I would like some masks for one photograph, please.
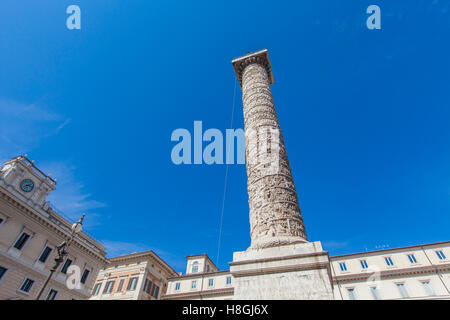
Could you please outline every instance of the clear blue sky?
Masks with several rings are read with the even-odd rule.
[[[207,253],[215,262],[225,174],[225,165],[175,166],[170,159],[172,131],[177,128],[192,129],[194,120],[202,120],[204,128],[229,129],[235,79],[231,59],[249,52],[265,48],[269,50],[275,81],[272,88],[309,239],[322,241],[324,248],[334,255],[375,249],[377,245],[401,246],[449,240],[450,206],[450,1],[363,0],[333,1],[199,1],[27,0],[2,0],[0,4],[0,161],[25,152],[42,168],[58,179],[58,188],[51,197],[53,204],[74,219],[86,211],[86,229],[106,244],[110,256],[152,248],[180,272],[185,270],[185,255]],[[226,268],[234,251],[245,250],[250,244],[245,165],[231,165],[229,171],[219,268]],[[382,30],[366,29],[366,9],[371,3],[381,6]],[[82,30],[66,29],[66,7],[72,4],[81,6]],[[241,92],[237,90],[234,128],[243,128]]]

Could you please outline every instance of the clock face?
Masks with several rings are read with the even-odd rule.
[[[34,186],[34,182],[32,180],[28,179],[24,179],[20,184],[20,187],[22,191],[27,192],[31,192],[33,190]]]

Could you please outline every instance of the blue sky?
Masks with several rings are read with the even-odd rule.
[[[28,154],[39,166],[58,180],[57,190],[50,196],[53,204],[73,219],[86,212],[86,229],[105,244],[110,256],[153,248],[178,271],[185,271],[185,255],[206,253],[216,262],[225,172],[225,165],[174,165],[171,161],[171,132],[179,127],[193,130],[193,121],[202,120],[204,128],[218,128],[224,132],[230,125],[235,78],[231,60],[250,51],[268,48],[275,80],[272,88],[309,239],[320,240],[331,255],[371,250],[382,245],[393,247],[449,240],[450,204],[450,2],[441,0],[405,1],[360,0],[336,1],[189,1],[45,0],[3,0],[0,4],[0,156],[1,162],[19,154]],[[250,244],[245,165],[230,165],[228,176],[219,267],[225,269],[234,251],[244,251]],[[81,7],[82,30],[67,30],[65,9],[73,3]],[[365,9],[372,4],[380,5],[382,18],[381,30],[367,30]],[[241,93],[238,88],[233,128],[243,128]]]

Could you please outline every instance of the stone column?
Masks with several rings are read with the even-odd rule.
[[[243,95],[243,105],[245,130],[249,204],[250,210],[251,248],[263,248],[293,243],[306,242],[307,238],[289,163],[274,104],[270,87],[274,82],[267,50],[262,50],[242,57],[232,61]]]
[[[234,60],[233,65],[243,93],[249,204],[250,209],[251,245],[246,251],[233,253],[233,262],[229,263],[231,273],[234,279],[234,299],[241,300],[288,299],[333,299],[332,277],[328,253],[323,251],[320,241],[308,243],[285,146],[281,132],[272,97],[270,85],[274,83],[267,50],[262,50]]]

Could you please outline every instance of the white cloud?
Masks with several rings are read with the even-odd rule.
[[[119,241],[107,240],[103,240],[102,242],[106,248],[107,253],[109,257],[114,257],[126,254],[130,254],[132,253],[146,251],[151,250],[153,249],[149,246],[142,243],[135,243]]]
[[[173,254],[145,244],[137,242],[138,243],[120,241],[108,240],[103,240],[102,242],[106,249],[107,255],[109,257],[114,257],[126,254],[151,250],[157,254],[161,258],[171,267],[178,271],[182,271],[185,266],[186,262],[182,257]]]
[[[6,99],[0,97],[0,160],[1,166],[7,160],[20,154],[26,154],[37,148],[44,139],[57,134],[71,122],[71,119],[52,112],[49,108],[38,102],[29,104]],[[46,163],[41,159],[35,159],[39,168],[57,180],[56,190],[52,192],[48,198],[54,206],[70,219],[77,220],[84,211],[87,215],[85,221],[86,227],[92,227],[99,224],[100,216],[95,210],[107,206],[103,203],[93,199],[89,193],[85,191],[84,185],[75,176],[76,167],[67,162],[61,161],[48,162]]]
[[[324,250],[328,251],[332,250],[341,249],[346,247],[350,244],[349,243],[348,241],[335,241],[331,240],[329,241],[324,241],[322,245],[324,249]]]
[[[52,192],[48,198],[53,205],[71,219],[76,220],[80,217],[82,213],[86,213],[85,224],[87,228],[96,226],[102,223],[100,220],[103,217],[95,210],[106,207],[106,203],[92,199],[92,195],[85,190],[84,184],[76,179],[76,167],[67,162],[59,161],[38,164],[41,170],[53,178],[57,180],[56,190]]]
[[[3,162],[15,156],[28,153],[39,145],[43,139],[59,133],[71,120],[63,116],[50,111],[49,108],[38,103],[33,103],[29,104],[6,99],[0,97],[0,161]]]

